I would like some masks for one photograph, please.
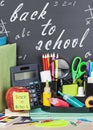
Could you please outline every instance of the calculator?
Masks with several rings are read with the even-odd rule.
[[[12,67],[10,68],[11,74],[11,82],[12,80],[11,85],[13,86],[26,87],[29,91],[31,97],[30,104],[31,109],[36,108],[41,106],[41,93],[40,82],[39,73],[39,69],[38,64],[26,64],[28,65],[23,65]]]
[[[30,103],[31,107],[31,108],[35,108],[40,107],[41,101],[41,93],[40,86],[38,81],[33,81],[35,82],[30,82],[28,86],[27,84],[26,88],[29,90],[31,97]]]

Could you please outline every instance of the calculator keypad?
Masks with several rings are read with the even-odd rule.
[[[41,101],[41,95],[40,86],[38,82],[39,81],[34,81],[36,82],[32,82],[27,86],[25,87],[29,90],[31,97],[30,104],[31,108],[35,108],[40,107]]]

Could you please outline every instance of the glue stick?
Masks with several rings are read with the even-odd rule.
[[[46,84],[44,88],[43,97],[43,106],[51,106],[51,104],[49,100],[51,97],[51,91],[49,86],[49,82],[47,81],[46,80]]]

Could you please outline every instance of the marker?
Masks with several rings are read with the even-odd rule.
[[[90,66],[89,73],[89,77],[92,77],[91,73],[93,70],[93,62],[90,62]]]
[[[90,59],[88,62],[87,60],[87,69],[86,67],[87,71],[87,75],[90,76],[90,61],[91,63]]]
[[[54,79],[55,73],[55,67],[54,63],[55,57],[55,53],[54,53],[52,54],[51,55],[52,62],[51,65],[51,71],[52,77],[52,81],[55,81],[55,77]]]

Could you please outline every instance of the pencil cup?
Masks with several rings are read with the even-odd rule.
[[[41,71],[40,74],[41,82],[44,83],[47,81],[50,82],[51,80],[51,74],[50,70],[45,70],[47,71]]]

